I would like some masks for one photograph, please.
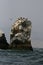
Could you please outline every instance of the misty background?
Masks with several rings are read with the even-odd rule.
[[[32,42],[32,46],[34,47],[38,47],[36,48],[41,47],[43,47],[43,0],[0,0],[0,30],[1,30],[5,33],[7,41],[10,43],[10,32],[12,24],[13,24],[18,17],[25,17],[29,19],[30,21],[31,19],[32,25],[32,36],[31,34]]]

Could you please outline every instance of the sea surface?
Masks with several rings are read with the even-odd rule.
[[[1,50],[0,48],[0,65],[43,65],[43,48],[33,48],[33,51],[25,50]]]

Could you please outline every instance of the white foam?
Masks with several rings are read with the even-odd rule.
[[[0,36],[1,38],[3,33],[4,35],[4,33],[1,29],[0,32]]]

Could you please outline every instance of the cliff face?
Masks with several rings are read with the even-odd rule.
[[[9,44],[7,42],[4,32],[0,31],[0,49],[8,49]]]
[[[26,48],[30,49],[28,48],[32,49],[31,42],[31,31],[32,25],[31,21],[26,18],[25,18],[19,17],[21,18],[18,18],[12,26],[10,36],[10,46],[13,48],[23,48],[23,49],[25,48],[28,49]]]

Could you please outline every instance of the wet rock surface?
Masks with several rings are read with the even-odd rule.
[[[8,49],[9,45],[7,42],[4,32],[0,31],[0,49]]]
[[[19,17],[21,18],[18,18],[12,26],[10,34],[10,47],[13,48],[24,48],[22,49],[27,48],[25,49],[29,48],[27,49],[32,49],[31,42],[31,33],[32,25],[31,21],[26,18]]]

